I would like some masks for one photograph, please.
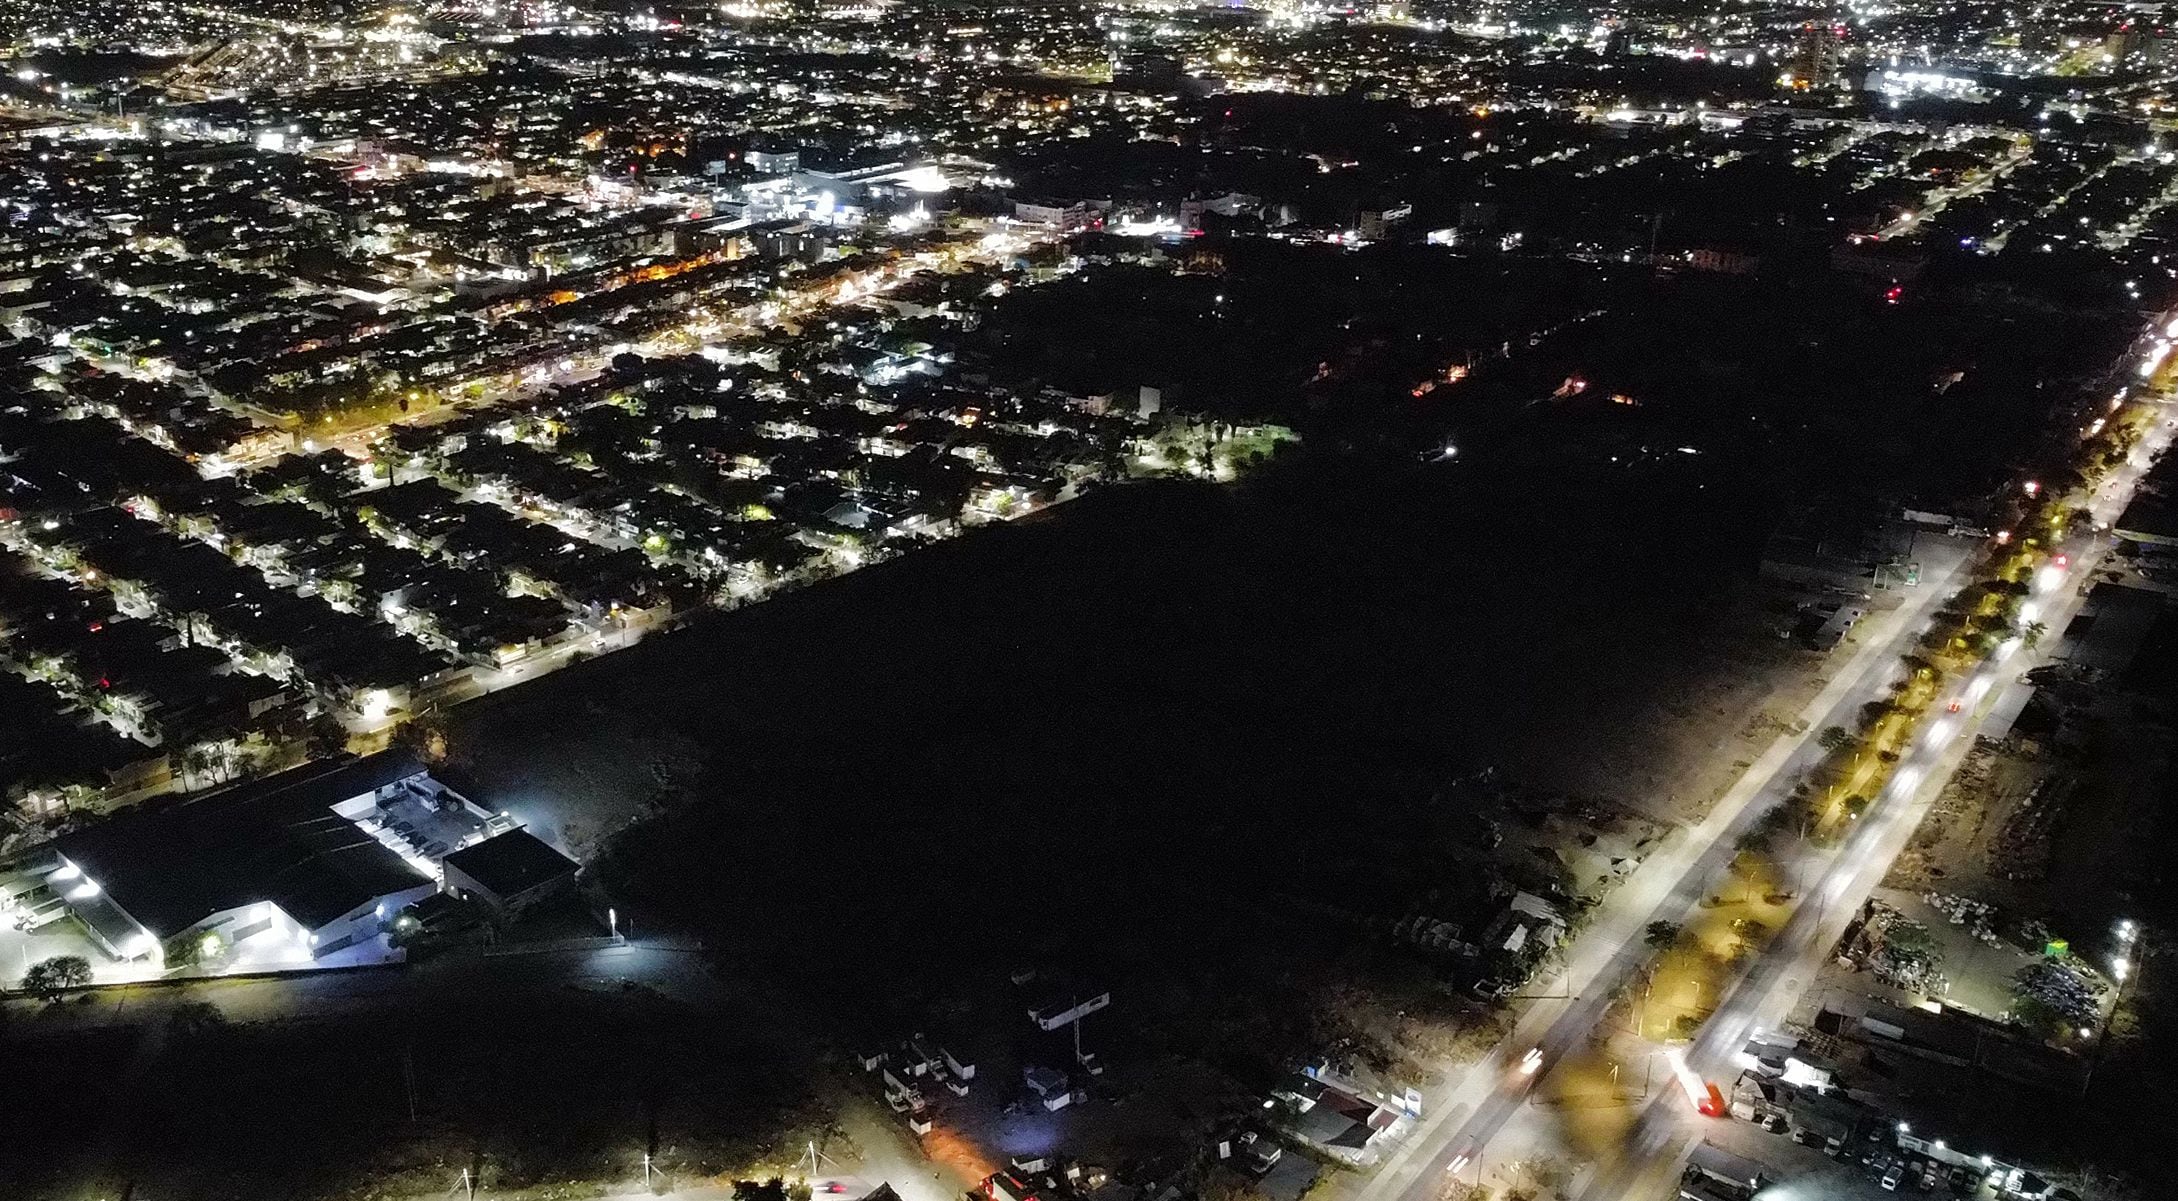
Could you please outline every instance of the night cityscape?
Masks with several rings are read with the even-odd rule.
[[[2150,1201],[2178,1098],[2178,999],[2162,956],[2178,923],[2178,420],[2178,5],[1934,0],[1563,5],[1532,0],[0,0],[0,1201],[1881,1201]]]

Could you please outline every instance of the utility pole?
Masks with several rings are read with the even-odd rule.
[[[413,1124],[418,1118],[412,1051],[412,1044],[404,1045],[402,1054],[403,1070],[409,1113],[409,1119]]]
[[[823,1173],[823,1165],[829,1164],[836,1172],[839,1167],[837,1162],[817,1148],[816,1142],[812,1139],[807,1142],[804,1156],[797,1162],[797,1166],[807,1162],[806,1176],[813,1179]]]

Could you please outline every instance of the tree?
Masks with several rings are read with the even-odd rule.
[[[189,747],[181,757],[184,790],[192,791],[201,786],[200,780],[210,771],[212,763],[212,751],[207,745],[201,743]]]
[[[1644,941],[1649,947],[1660,950],[1668,948],[1676,943],[1681,933],[1681,928],[1678,924],[1662,920],[1650,922],[1645,930]]]
[[[1818,737],[1818,743],[1824,750],[1834,752],[1852,744],[1855,740],[1853,733],[1842,726],[1832,725],[1822,730]]]
[[[44,1002],[55,1002],[70,989],[83,987],[91,981],[91,969],[87,960],[79,956],[57,956],[34,964],[23,974],[22,987]]]
[[[337,717],[327,713],[313,718],[306,730],[304,738],[306,753],[313,758],[329,757],[345,749],[348,731]]]
[[[2046,623],[2037,621],[2026,624],[2020,635],[2026,648],[2034,648],[2049,631]]]
[[[443,713],[434,708],[418,715],[397,729],[394,736],[395,741],[411,748],[427,763],[439,763],[445,759],[448,751],[447,724]]]
[[[1878,978],[1896,986],[1917,991],[1930,991],[1943,963],[1942,949],[1925,925],[1899,914],[1891,918],[1881,929],[1882,943],[1871,957],[1871,966]]]
[[[740,1180],[733,1183],[732,1190],[733,1201],[791,1201],[786,1186],[781,1178],[773,1177],[761,1183],[751,1180]]]

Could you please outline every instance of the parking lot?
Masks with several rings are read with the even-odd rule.
[[[1927,1159],[1901,1151],[1888,1137],[1871,1142],[1864,1135],[1838,1158],[1798,1143],[1786,1134],[1772,1133],[1752,1122],[1728,1121],[1707,1124],[1702,1136],[1705,1141],[1766,1166],[1770,1178],[1779,1182],[1761,1195],[1781,1201],[1874,1201],[1895,1197],[1963,1198],[1988,1199],[1997,1194],[1976,1176],[1964,1189],[1953,1189],[1948,1172],[1931,1187],[1922,1187]],[[1894,1164],[1899,1170],[1888,1190],[1883,1184]]]
[[[405,791],[383,799],[362,798],[334,809],[361,829],[413,863],[426,875],[437,876],[436,863],[448,854],[514,827],[514,820],[496,813],[487,815],[455,799],[456,794],[445,792],[436,800]]]
[[[74,919],[67,917],[49,923],[34,931],[24,931],[16,927],[13,913],[0,916],[0,985],[14,988],[30,965],[58,956],[80,956],[92,965],[95,979],[106,980],[108,976],[100,973],[100,969],[115,967],[106,955],[92,943]]]

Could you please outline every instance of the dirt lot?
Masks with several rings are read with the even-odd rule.
[[[1931,810],[1877,896],[1928,928],[1940,943],[1951,1003],[1994,1018],[2009,1010],[2010,979],[2049,938],[2068,940],[2076,953],[2099,965],[2114,951],[2110,931],[2119,919],[2140,911],[2142,877],[2151,872],[2149,839],[2168,767],[2172,733],[2134,698],[2114,691],[2061,686],[2037,698],[2045,713],[2064,712],[2065,723],[1978,747]],[[1963,904],[1989,906],[1989,912],[1954,921]],[[1994,938],[1974,935],[1980,926]]]

